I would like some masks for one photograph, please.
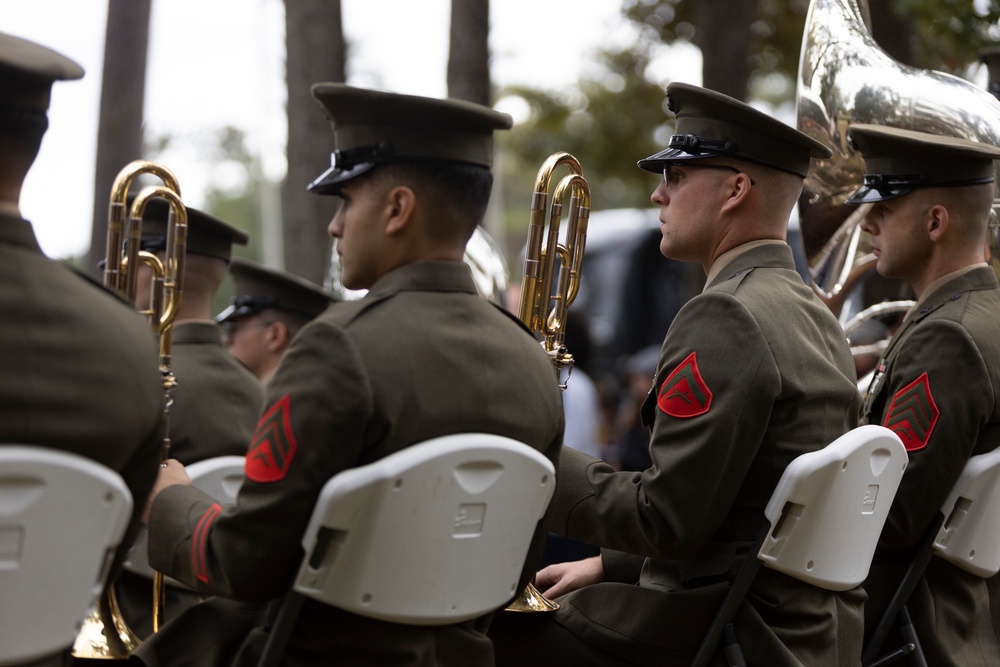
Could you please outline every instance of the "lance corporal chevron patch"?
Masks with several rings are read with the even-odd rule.
[[[900,390],[894,395],[884,421],[883,426],[893,431],[899,436],[907,451],[915,451],[924,448],[927,444],[940,414],[933,399],[929,385],[928,374],[925,372],[913,382]]]
[[[290,396],[286,395],[274,403],[259,421],[246,458],[245,471],[246,477],[254,482],[263,483],[279,481],[285,477],[297,448],[297,443],[292,429],[290,411]]]
[[[665,413],[676,418],[691,418],[708,412],[712,401],[712,394],[702,377],[697,364],[696,353],[692,352],[673,370],[660,387],[657,396],[657,405]]]

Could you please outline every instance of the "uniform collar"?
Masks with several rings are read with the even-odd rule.
[[[5,214],[0,214],[0,243],[21,246],[34,250],[41,251],[35,235],[31,223],[17,216]]]
[[[791,250],[784,241],[771,239],[753,241],[736,246],[719,256],[709,269],[705,286],[706,290],[720,280],[726,280],[737,274],[754,267],[765,266],[788,268],[789,264],[794,269],[794,261],[791,255]]]
[[[892,336],[886,349],[882,352],[878,366],[878,371],[869,386],[862,412],[866,416],[875,399],[885,387],[882,381],[886,369],[885,365],[897,345],[912,326],[946,303],[959,299],[965,292],[989,289],[1000,289],[1000,281],[991,267],[984,262],[952,272],[934,281],[925,292],[925,296],[908,311],[901,326]]]
[[[966,292],[987,289],[994,289],[1000,287],[1000,282],[989,264],[983,262],[963,268],[940,277],[931,283],[924,292],[924,294],[908,312],[904,320],[918,319],[930,313],[949,301],[957,299]]]
[[[216,323],[209,321],[185,321],[176,323],[173,328],[173,343],[196,344],[222,344],[222,335],[221,328]]]
[[[401,291],[451,291],[478,294],[469,268],[464,262],[431,261],[427,262],[415,262],[397,268],[380,278],[369,291],[368,296],[375,298]]]
[[[275,365],[273,368],[263,374],[259,378],[260,383],[266,388],[276,373],[279,365]]]

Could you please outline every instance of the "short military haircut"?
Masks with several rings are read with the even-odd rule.
[[[371,172],[372,183],[378,188],[408,185],[432,212],[430,233],[436,240],[457,240],[466,243],[483,219],[490,199],[493,177],[490,168],[482,166],[448,162],[397,162],[381,164]]]

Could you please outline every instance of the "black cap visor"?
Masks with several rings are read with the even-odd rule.
[[[935,182],[931,176],[926,174],[910,174],[900,175],[878,174],[866,174],[864,178],[864,184],[846,200],[847,204],[873,203],[894,199],[909,193],[918,188],[935,187],[950,187],[982,184],[992,182],[995,178],[989,177],[966,179],[944,182]]]
[[[276,307],[276,300],[270,297],[240,296],[236,298],[232,304],[224,310],[215,318],[216,322],[220,324],[239,319],[251,315],[259,313],[269,308]]]
[[[354,165],[348,168],[337,166],[332,166],[306,187],[310,192],[320,195],[339,195],[343,184],[370,171],[377,163],[369,162]]]
[[[637,162],[638,166],[644,170],[656,173],[661,173],[665,165],[676,162],[719,156],[740,158],[735,154],[737,149],[733,142],[716,140],[691,134],[676,134],[671,137],[668,148],[662,151]]]
[[[342,184],[365,173],[374,167],[378,163],[391,157],[394,151],[391,142],[382,141],[375,144],[366,145],[347,150],[334,150],[331,155],[331,167],[306,187],[311,191],[321,195],[338,195]]]

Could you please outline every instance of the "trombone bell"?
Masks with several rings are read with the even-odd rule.
[[[97,604],[85,619],[75,641],[72,651],[73,658],[104,660],[126,660],[141,643],[139,639],[128,627],[119,609],[113,585],[110,585],[106,594],[99,596]]]
[[[540,613],[553,612],[559,608],[559,604],[551,601],[542,596],[535,586],[529,582],[518,598],[513,601],[504,611],[523,613]]]

